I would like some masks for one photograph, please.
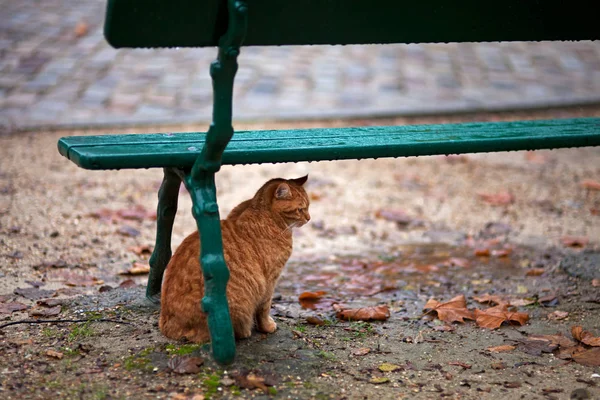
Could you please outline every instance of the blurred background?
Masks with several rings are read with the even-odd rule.
[[[395,116],[524,109],[600,103],[600,42],[560,42],[349,46],[259,47],[243,48],[235,84],[234,117],[237,121]],[[210,121],[212,98],[208,66],[216,56],[216,49],[113,49],[103,40],[102,29],[106,2],[102,0],[67,1],[63,0],[15,1],[1,0],[2,14],[0,28],[0,121],[4,129],[96,127],[167,123],[174,124]]]

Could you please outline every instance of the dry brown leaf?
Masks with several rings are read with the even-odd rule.
[[[513,299],[509,301],[510,306],[520,307],[529,305],[537,303],[535,298],[524,298],[522,299]]]
[[[58,359],[62,359],[64,356],[64,354],[60,352],[53,350],[52,351],[51,349],[46,351],[46,355],[50,357]]]
[[[119,284],[119,287],[122,288],[132,288],[138,286],[136,282],[132,279],[127,279]]]
[[[512,204],[515,200],[514,196],[510,193],[506,191],[500,192],[492,194],[488,193],[477,193],[478,196],[485,202],[493,206],[503,206]]]
[[[456,267],[467,268],[471,265],[468,259],[457,257],[451,257],[446,261],[441,264],[442,265],[448,267]]]
[[[200,372],[202,368],[201,367],[205,361],[201,357],[178,356],[171,359],[170,359],[167,365],[172,371],[178,374],[196,374]]]
[[[572,359],[579,364],[587,366],[596,367],[600,366],[600,347],[593,347],[595,348],[588,349],[578,352],[577,352],[572,355]]]
[[[515,349],[517,347],[513,345],[499,345],[501,346],[496,346],[487,348],[488,351],[493,352],[499,353],[500,352],[509,352]]]
[[[506,300],[497,295],[491,295],[487,293],[486,294],[479,296],[473,296],[472,299],[480,303],[487,303],[491,305],[509,304],[510,303]]]
[[[563,246],[570,247],[580,247],[578,248],[585,247],[589,242],[589,238],[588,238],[584,236],[563,236],[560,240],[563,245]]]
[[[236,383],[239,387],[251,390],[257,388],[263,390],[263,392],[268,393],[268,388],[264,377],[259,376],[254,373],[241,372],[236,374],[232,375]]]
[[[456,361],[452,362],[448,362],[448,365],[459,366],[463,368],[464,369],[471,369],[472,367],[473,366],[462,362]]]
[[[390,311],[388,305],[380,305],[378,306],[366,307],[355,309],[344,309],[337,312],[336,315],[339,319],[350,321],[368,321],[377,320],[382,321],[387,320],[390,316]]]
[[[153,246],[149,245],[141,245],[137,246],[133,246],[128,249],[128,250],[133,252],[134,253],[139,256],[146,255],[151,255],[153,251]]]
[[[48,308],[44,307],[38,307],[34,308],[29,311],[29,316],[36,317],[45,317],[56,316],[60,314],[61,310],[61,307],[62,306],[58,305],[53,307]]]
[[[317,309],[328,308],[333,302],[330,298],[329,301],[323,297],[328,293],[324,291],[317,291],[315,292],[304,292],[299,295],[298,299],[300,304],[302,308],[314,310]]]
[[[600,190],[600,182],[595,180],[589,179],[585,179],[580,182],[581,187],[585,188],[583,189],[594,190]]]
[[[363,356],[371,352],[371,349],[366,347],[362,347],[364,348],[355,349],[352,353],[352,355],[357,356]]]
[[[320,318],[315,316],[310,316],[306,318],[306,322],[312,325],[321,326],[325,326],[326,324],[326,322]]]
[[[522,340],[518,345],[519,350],[531,355],[541,356],[543,352],[544,353],[550,353],[557,349],[558,345],[549,341],[543,340]]]
[[[529,319],[529,315],[526,313],[517,312],[509,310],[507,305],[503,304],[482,311],[477,309],[475,311],[476,322],[478,326],[490,329],[495,329],[501,326],[503,322],[514,323],[521,325],[525,324]]]
[[[569,313],[565,311],[560,311],[558,310],[548,314],[547,317],[550,320],[561,320],[566,318],[567,316],[568,318]]]
[[[509,247],[504,247],[506,248],[492,250],[491,256],[492,255],[493,257],[502,258],[507,257],[511,255],[513,250]]]
[[[538,276],[542,275],[545,271],[545,269],[543,268],[532,268],[527,271],[525,275],[528,276]]]
[[[556,334],[554,335],[529,335],[527,339],[532,340],[545,341],[555,345],[559,346],[562,348],[567,348],[571,347],[576,346],[576,343],[561,334]]]
[[[91,276],[76,275],[72,274],[65,283],[65,285],[74,287],[79,286],[87,287],[97,285],[103,285],[104,281],[95,277]]]
[[[408,215],[405,211],[397,209],[381,209],[376,212],[375,216],[378,218],[385,219],[385,220],[395,222],[400,225],[407,225],[414,221],[414,218]]]
[[[150,270],[150,266],[146,263],[136,262],[134,262],[131,268],[125,271],[119,272],[120,275],[141,275],[148,274]]]
[[[574,339],[578,341],[587,345],[596,347],[600,346],[600,337],[594,336],[591,332],[583,330],[582,326],[573,326],[571,329],[571,333]]]
[[[88,25],[85,21],[81,21],[76,24],[76,25],[73,32],[75,36],[75,37],[79,38],[84,36],[88,33],[89,29]]]
[[[484,257],[489,257],[491,253],[490,249],[488,248],[478,248],[474,250],[474,254],[475,256]]]
[[[446,322],[459,322],[464,323],[464,319],[475,319],[472,311],[468,310],[466,307],[466,297],[462,294],[453,298],[449,302],[442,303],[432,298],[425,304],[424,309],[427,313],[434,311],[436,312],[439,319]]]
[[[0,315],[7,314],[11,314],[16,311],[21,311],[26,309],[30,307],[26,305],[18,302],[10,302],[8,303],[0,303]]]

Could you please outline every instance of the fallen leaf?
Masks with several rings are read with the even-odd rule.
[[[501,206],[508,205],[514,203],[515,199],[511,193],[505,191],[501,192],[492,194],[488,193],[477,193],[478,196],[485,202],[493,206]]]
[[[569,313],[565,311],[559,311],[557,310],[547,315],[547,318],[551,320],[561,320],[566,318],[567,316],[568,318]]]
[[[370,379],[369,382],[373,384],[381,384],[390,382],[390,379],[386,377],[374,377]]]
[[[59,359],[59,360],[63,358],[64,356],[64,354],[60,352],[53,350],[52,351],[51,349],[46,351],[46,355],[53,358]]]
[[[131,279],[127,279],[119,284],[119,287],[122,288],[131,288],[136,287],[138,286],[136,282],[135,281]]]
[[[21,311],[26,309],[30,307],[26,305],[18,302],[10,302],[8,303],[0,303],[0,315],[11,314],[16,311]]]
[[[501,346],[488,347],[487,350],[491,352],[497,352],[495,353],[505,352],[509,352],[515,349],[517,347],[513,345],[499,345]]]
[[[586,350],[573,354],[573,360],[578,363],[582,365],[594,367],[600,366],[600,347],[594,347],[594,348]]]
[[[74,287],[78,286],[85,287],[104,284],[104,281],[92,276],[80,275],[74,275],[74,274],[69,277],[65,283],[65,285]]]
[[[103,208],[97,211],[88,214],[88,216],[99,219],[105,221],[113,222],[114,223],[123,220],[129,220],[142,221],[146,219],[156,220],[156,211],[148,211],[142,205],[137,205],[132,208],[128,209],[113,210],[111,209]]]
[[[525,340],[520,342],[517,346],[518,349],[526,353],[531,355],[540,356],[544,353],[550,353],[557,349],[558,345],[549,341],[541,340]]]
[[[487,303],[491,305],[508,304],[508,301],[504,300],[504,299],[497,295],[491,295],[486,293],[486,294],[479,296],[473,296],[472,299],[480,303]]]
[[[545,269],[543,268],[532,268],[527,271],[525,275],[528,276],[538,276],[542,275],[545,271]]]
[[[584,236],[563,236],[560,240],[563,245],[563,246],[570,247],[577,247],[579,248],[584,247],[588,244],[589,240],[590,239]]]
[[[544,395],[554,393],[563,393],[564,391],[564,389],[556,388],[544,388],[543,387],[542,392]]]
[[[582,326],[573,326],[571,329],[571,333],[574,339],[587,345],[596,347],[600,346],[600,337],[594,336],[591,332],[583,330]]]
[[[326,324],[326,322],[322,319],[318,317],[314,316],[310,316],[306,318],[306,322],[312,325],[321,326],[325,326]]]
[[[595,180],[589,179],[585,179],[580,182],[581,187],[585,188],[583,189],[594,190],[600,190],[600,182]]]
[[[319,309],[323,309],[330,308],[335,301],[333,299],[323,297],[328,293],[324,291],[318,291],[316,292],[304,292],[299,295],[298,299],[300,304],[302,308],[314,310]]]
[[[128,250],[133,252],[134,253],[139,256],[146,255],[151,255],[153,251],[153,246],[149,245],[141,245],[137,246],[133,246],[128,249]]]
[[[490,249],[488,248],[478,248],[474,250],[474,254],[475,256],[484,257],[489,257],[491,253]]]
[[[140,235],[140,231],[132,227],[127,225],[122,225],[116,232],[124,236],[132,237],[136,237]]]
[[[197,357],[181,356],[177,356],[170,359],[167,365],[169,369],[178,374],[195,374],[199,373],[204,362],[203,358]]]
[[[392,372],[402,368],[401,366],[394,364],[385,362],[378,366],[378,369],[383,372]]]
[[[381,209],[376,212],[375,215],[377,218],[384,219],[388,221],[396,222],[399,225],[408,225],[415,219],[408,215],[405,211],[397,209]]]
[[[352,351],[352,355],[357,356],[363,356],[371,352],[371,349],[366,347],[362,347],[364,348],[354,349],[356,350]]]
[[[501,370],[506,369],[507,366],[506,365],[504,362],[495,362],[491,364],[491,368],[495,370]]]
[[[529,319],[529,315],[526,313],[517,312],[509,310],[507,304],[503,304],[484,310],[480,310],[476,309],[474,313],[476,322],[478,326],[490,329],[495,329],[500,327],[504,322],[515,323],[522,325],[526,323]]]
[[[457,366],[459,366],[463,368],[464,369],[471,369],[472,367],[471,365],[461,362],[455,361],[453,362],[448,362],[448,365]]]
[[[511,255],[513,250],[512,251],[512,248],[505,247],[507,248],[500,249],[496,249],[492,250],[491,254],[493,257],[502,258],[507,257]]]
[[[563,348],[571,347],[576,346],[576,343],[561,334],[557,334],[553,335],[529,335],[528,339],[531,340],[545,341]]]
[[[513,299],[509,301],[510,306],[520,307],[535,304],[537,299],[533,298],[525,298],[521,299]]]
[[[231,375],[239,387],[251,390],[257,388],[263,390],[263,392],[268,393],[268,388],[264,378],[254,373],[242,372],[236,373]]]
[[[441,332],[452,332],[456,330],[456,329],[454,326],[445,324],[443,325],[438,325],[433,327],[433,330]]]
[[[600,287],[600,279],[596,278],[594,279],[593,279],[591,283],[593,287]]]
[[[382,321],[387,320],[390,316],[390,311],[388,305],[380,305],[378,306],[365,307],[356,309],[344,309],[337,312],[336,315],[339,319],[351,321],[368,321],[377,320]]]
[[[464,323],[464,319],[475,319],[473,312],[466,308],[466,299],[464,295],[460,295],[453,298],[449,302],[441,303],[433,298],[432,298],[426,303],[423,309],[428,313],[434,311],[436,312],[439,319],[446,322],[459,322]]]
[[[54,294],[54,290],[39,289],[34,287],[32,288],[17,288],[12,292],[15,294],[26,298],[30,300],[36,300],[44,298],[50,297]]]
[[[503,386],[506,388],[520,388],[522,386],[520,382],[504,382]]]
[[[36,303],[39,305],[47,307],[54,307],[58,305],[62,305],[66,303],[67,299],[48,298],[50,299],[46,299],[38,300]]]
[[[88,24],[85,22],[81,21],[76,24],[76,25],[73,32],[75,36],[75,37],[79,38],[84,36],[88,33],[89,29]]]
[[[557,296],[555,294],[552,294],[544,296],[538,298],[537,302],[546,306],[554,306],[558,304]]]
[[[455,267],[468,268],[470,265],[470,261],[464,258],[455,257],[451,257],[445,262],[441,264],[444,266],[451,267]]]
[[[543,154],[539,152],[535,151],[527,151],[525,154],[525,159],[529,162],[535,164],[545,164],[547,161],[547,157]]]
[[[61,310],[61,307],[62,306],[58,305],[53,307],[48,308],[42,307],[38,307],[34,308],[29,311],[29,316],[36,317],[45,317],[56,316],[60,314]]]
[[[145,263],[137,262],[132,263],[132,267],[125,271],[122,271],[118,273],[121,275],[141,275],[148,274],[150,271],[150,265],[149,265]]]

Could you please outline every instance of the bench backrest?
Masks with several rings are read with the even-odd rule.
[[[600,26],[591,0],[572,0],[568,2],[552,0],[504,0],[496,1],[474,0],[435,0],[413,1],[386,0],[248,0],[248,27],[243,46],[262,45],[290,45],[455,42],[569,40],[600,40]],[[227,0],[109,0],[104,34],[112,47],[196,47],[217,46],[219,39],[227,29]]]

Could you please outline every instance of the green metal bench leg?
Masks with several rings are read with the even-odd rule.
[[[180,175],[190,193],[193,203],[193,215],[197,223],[201,243],[200,260],[202,267],[205,294],[201,302],[202,310],[207,313],[213,356],[216,361],[222,364],[230,364],[235,356],[235,341],[226,292],[229,273],[224,257],[220,220],[216,196],[215,177],[221,166],[222,154],[233,135],[232,118],[232,107],[233,85],[238,66],[237,61],[239,50],[246,32],[247,18],[247,6],[243,0],[228,0],[229,25],[226,34],[220,39],[218,57],[211,65],[210,71],[213,84],[213,120],[207,134],[205,143],[189,174]]]
[[[160,303],[161,288],[164,271],[172,255],[171,242],[172,230],[175,217],[177,211],[179,191],[181,184],[181,179],[174,170],[168,168],[164,168],[164,177],[158,195],[159,199],[157,209],[157,229],[155,247],[149,261],[150,267],[146,296],[149,300],[155,303]]]

